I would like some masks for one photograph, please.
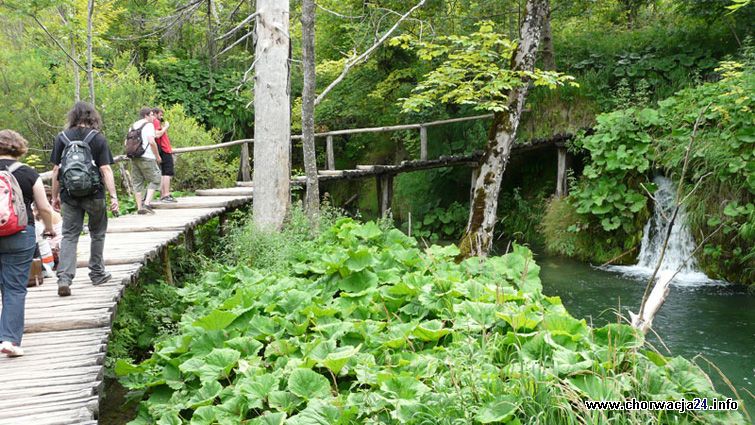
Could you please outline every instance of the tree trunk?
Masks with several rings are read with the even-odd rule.
[[[73,73],[74,91],[75,101],[77,102],[81,100],[81,86],[79,70],[77,63],[72,63]],[[71,56],[75,58],[76,56],[76,49],[75,36],[73,32],[71,35]]]
[[[556,70],[555,54],[552,36],[551,23],[551,16],[550,1],[546,1],[546,9],[542,33],[542,43],[543,43],[541,51],[542,54],[543,70]]]
[[[92,43],[92,33],[94,5],[94,0],[88,0],[87,35],[87,74],[89,89],[90,99],[92,106],[96,105],[95,98],[93,68]]]
[[[316,90],[315,59],[315,5],[314,0],[303,0],[301,21],[302,25],[302,52],[303,74],[302,109],[302,138],[305,173],[307,178],[305,201],[306,211],[311,223],[315,226],[319,212],[319,184],[317,174],[314,128],[314,118]]]
[[[474,199],[470,207],[470,216],[465,233],[460,243],[460,259],[476,255],[486,256],[492,247],[494,229],[497,218],[497,204],[502,179],[515,138],[528,88],[528,81],[524,80],[522,85],[509,91],[506,111],[496,112],[489,133],[486,151],[482,159],[475,185]],[[518,46],[511,59],[511,69],[518,71],[533,71],[536,55],[541,36],[541,32],[547,7],[547,0],[527,0],[526,13],[521,25]]]
[[[258,12],[256,29],[257,43],[255,51],[255,59],[254,104],[255,110],[253,183],[255,190],[253,208],[255,226],[267,230],[279,230],[282,226],[290,205],[290,108],[289,77],[289,0],[257,0],[257,12]]]
[[[213,18],[213,0],[207,0],[207,33],[208,55],[208,66],[210,70],[211,76],[210,78],[212,79],[212,72],[216,67],[216,57],[215,28]]]

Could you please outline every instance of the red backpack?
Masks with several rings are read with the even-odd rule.
[[[5,170],[0,170],[0,236],[7,236],[15,234],[25,229],[28,223],[28,217],[21,188],[13,173],[23,165],[16,161]]]

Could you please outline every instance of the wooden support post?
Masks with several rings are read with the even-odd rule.
[[[420,129],[420,160],[424,161],[428,159],[427,146],[427,127],[425,126],[421,126]]]
[[[379,214],[381,218],[386,217],[391,209],[393,192],[393,181],[394,175],[392,174],[386,173],[376,176]]]
[[[185,231],[185,233],[184,240],[187,251],[192,252],[194,251],[195,247],[195,236],[194,229],[190,228]]]
[[[171,265],[170,256],[169,246],[165,246],[162,250],[161,254],[162,258],[163,273],[165,277],[166,281],[170,286],[174,284]]]
[[[479,168],[477,167],[473,167],[475,168],[472,168],[471,178],[470,193],[470,208],[471,208],[474,198],[474,194],[476,187],[476,181],[479,175]]]
[[[329,135],[326,138],[327,166],[328,170],[335,170],[335,165],[333,145],[333,136]]]
[[[561,198],[567,195],[568,190],[566,169],[567,167],[567,152],[565,147],[558,147],[557,150],[558,154],[557,167],[556,197]]]
[[[218,231],[220,236],[225,236],[226,232],[227,218],[227,216],[225,212],[219,215],[219,222]]]
[[[251,181],[251,170],[249,148],[249,143],[244,143],[241,147],[241,165],[240,163],[241,171],[241,175],[242,181]]]
[[[118,164],[122,179],[122,183],[127,195],[129,196],[133,196],[133,184],[129,173],[126,169],[123,162],[119,162]]]

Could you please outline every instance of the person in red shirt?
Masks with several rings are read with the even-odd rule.
[[[170,190],[170,182],[173,175],[174,177],[174,162],[170,140],[167,131],[169,127],[169,122],[163,122],[163,117],[164,111],[159,108],[153,108],[154,118],[154,125],[156,132],[156,140],[162,161],[160,165],[161,171],[161,183],[160,187],[161,195],[160,201],[166,203],[173,203],[177,202],[172,196]]]

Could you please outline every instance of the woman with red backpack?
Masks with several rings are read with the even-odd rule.
[[[2,311],[0,315],[0,352],[11,357],[17,357],[24,354],[20,346],[24,327],[25,300],[30,269],[36,244],[35,237],[34,220],[31,205],[34,202],[45,226],[45,236],[54,236],[52,217],[52,208],[47,199],[44,186],[38,173],[30,167],[20,164],[17,160],[27,152],[28,145],[25,139],[14,130],[0,130],[0,287],[2,294]]]

